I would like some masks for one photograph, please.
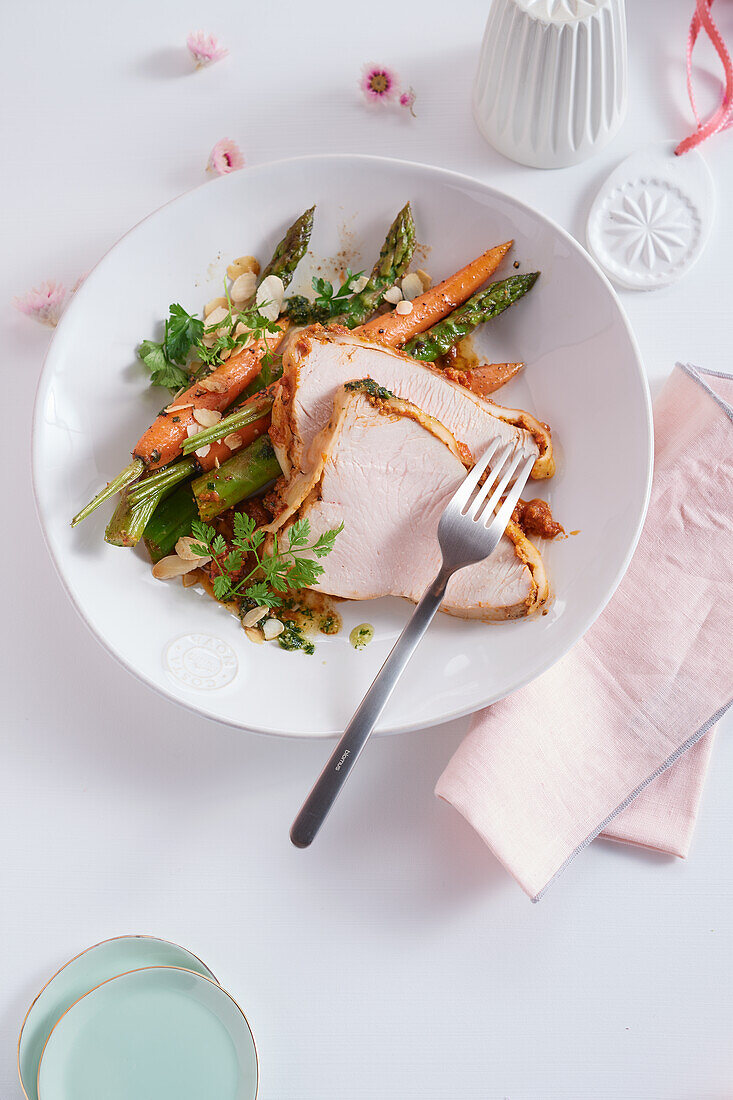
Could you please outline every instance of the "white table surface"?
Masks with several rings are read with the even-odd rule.
[[[126,932],[149,932],[185,944],[204,958],[249,1014],[262,1064],[261,1100],[713,1100],[733,1097],[731,1033],[733,941],[733,743],[721,731],[691,857],[686,863],[597,841],[573,865],[534,907],[458,815],[432,797],[433,783],[468,726],[466,721],[371,744],[332,825],[306,854],[289,846],[288,823],[327,752],[323,744],[264,739],[201,721],[148,692],[112,661],[77,618],[53,572],[33,510],[28,466],[30,410],[49,333],[9,308],[9,298],[48,276],[73,284],[128,227],[173,196],[200,183],[209,150],[224,135],[238,139],[250,164],[311,151],[366,151],[454,167],[513,191],[582,238],[588,206],[605,175],[622,157],[645,141],[684,136],[690,126],[682,60],[691,0],[630,0],[631,105],[626,125],[608,149],[577,168],[547,174],[509,163],[482,143],[470,116],[469,93],[487,3],[471,0],[448,6],[429,0],[371,0],[370,4],[145,2],[48,4],[29,0],[3,12],[2,344],[5,387],[5,555],[0,792],[0,1095],[18,1098],[14,1043],[27,1004],[45,979],[66,959],[94,941]],[[650,294],[623,294],[655,390],[677,358],[730,370],[733,133],[710,140],[705,150],[723,196],[714,238],[695,271],[673,288]],[[418,93],[417,118],[366,112],[354,88],[361,64],[372,58],[393,64]],[[200,26],[220,33],[232,52],[227,62],[192,75],[182,46],[187,32]],[[733,41],[733,5],[717,4],[715,14]],[[717,87],[711,76],[702,89],[711,98]],[[699,55],[712,74],[710,50]]]

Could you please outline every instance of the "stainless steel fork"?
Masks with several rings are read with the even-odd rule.
[[[449,580],[456,571],[486,558],[493,552],[505,530],[532,468],[535,459],[515,455],[513,442],[500,450],[498,440],[491,445],[465,478],[444,510],[438,525],[438,539],[443,559],[439,573],[426,590],[303,805],[291,828],[290,837],[293,844],[301,849],[309,846],[315,837],[361,753],[399,678],[439,608]],[[488,471],[487,479],[480,485],[481,477]]]

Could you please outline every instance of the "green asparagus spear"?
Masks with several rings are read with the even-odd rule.
[[[222,464],[219,468],[204,474],[191,483],[201,519],[207,521],[241,501],[260,492],[282,473],[269,437],[265,434]]]
[[[384,292],[404,274],[409,266],[415,248],[415,227],[409,202],[398,214],[390,228],[368,282],[362,291],[352,295],[342,313],[333,316],[328,306],[315,305],[302,295],[292,296],[286,303],[287,313],[294,324],[302,325],[318,323],[337,323],[353,328],[361,324],[374,313],[382,299]]]
[[[446,352],[459,340],[470,333],[479,325],[497,316],[528,292],[537,280],[539,272],[512,276],[493,284],[473,296],[442,320],[404,345],[403,350],[414,358],[424,361],[433,361]]]
[[[188,439],[183,445],[183,453],[188,454],[208,444],[222,439],[226,436],[266,416],[272,408],[274,401],[273,397],[263,395],[262,399],[238,409],[226,416],[211,428],[204,429]]]
[[[409,266],[415,247],[415,227],[409,201],[398,214],[390,228],[368,282],[362,291],[352,296],[347,309],[336,321],[352,328],[364,323],[376,310],[382,299],[384,292],[404,274]]]
[[[260,282],[270,275],[277,275],[282,281],[285,288],[291,281],[296,268],[306,251],[312,231],[315,205],[303,213],[289,228],[284,237],[277,246],[270,262],[262,272]]]
[[[191,533],[192,522],[199,517],[190,485],[181,485],[161,503],[147,523],[144,532],[144,542],[153,563],[172,553],[179,538]]]

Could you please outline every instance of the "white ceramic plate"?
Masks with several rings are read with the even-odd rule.
[[[233,616],[197,591],[154,580],[142,553],[110,547],[102,542],[108,508],[72,532],[68,520],[126,461],[136,439],[165,400],[164,391],[147,388],[134,352],[141,339],[154,336],[170,302],[179,301],[193,312],[220,292],[227,263],[244,252],[266,258],[287,224],[312,202],[318,203],[311,252],[290,292],[306,289],[313,271],[339,252],[355,269],[370,268],[390,220],[407,199],[411,199],[420,241],[429,247],[421,262],[438,280],[493,243],[513,238],[521,272],[541,268],[542,277],[528,298],[480,331],[478,345],[492,361],[525,360],[526,372],[496,395],[504,404],[523,406],[553,426],[559,469],[553,481],[533,484],[573,536],[542,549],[556,596],[549,614],[536,620],[487,625],[438,616],[384,713],[382,733],[424,727],[474,711],[525,684],[553,664],[585,632],[607,602],[628,565],[645,516],[653,464],[650,397],[635,341],[615,292],[586,252],[551,220],[486,184],[436,168],[376,158],[347,155],[310,157],[245,170],[207,184],[160,209],[125,236],[100,262],[73,298],[51,343],[38,393],[33,438],[34,481],[39,513],[52,557],[74,605],[108,651],[145,683],[198,713],[245,729],[310,737],[340,733],[411,611],[399,599],[342,605],[344,628],[339,636],[319,640],[315,657],[248,643]],[[348,644],[349,629],[366,620],[375,626],[375,641],[359,653]],[[513,273],[510,261],[499,272]]]

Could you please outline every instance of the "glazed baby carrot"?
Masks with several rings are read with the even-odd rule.
[[[512,246],[513,241],[508,241],[485,252],[463,268],[412,301],[412,311],[406,315],[394,311],[372,319],[355,331],[368,339],[394,347],[399,346],[418,334],[424,331],[449,314],[458,306],[462,304],[494,273],[503,258]]]
[[[194,410],[222,410],[231,405],[254,379],[261,369],[261,360],[268,350],[273,352],[280,343],[288,321],[281,321],[279,332],[270,334],[226,360],[207,376],[189,387],[161,412],[149,429],[144,433],[133,450],[133,458],[141,461],[147,471],[152,471],[168,464],[180,454],[190,426],[196,424]]]

